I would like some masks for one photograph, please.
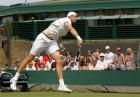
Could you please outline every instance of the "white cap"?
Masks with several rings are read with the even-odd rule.
[[[73,16],[77,16],[77,13],[75,12],[68,12],[67,17]]]
[[[105,49],[110,49],[110,46],[106,46]]]
[[[101,53],[100,56],[105,56],[105,54],[103,53]]]

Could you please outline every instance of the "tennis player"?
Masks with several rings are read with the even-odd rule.
[[[34,59],[35,56],[40,54],[42,51],[46,51],[47,53],[48,54],[52,56],[52,57],[56,62],[56,66],[57,74],[59,82],[59,86],[58,86],[57,90],[67,92],[72,92],[72,90],[67,87],[64,82],[63,76],[62,65],[62,59],[60,53],[60,49],[63,48],[63,44],[60,42],[59,38],[66,35],[69,31],[76,39],[77,37],[78,42],[78,46],[81,46],[83,42],[81,38],[78,34],[76,30],[72,27],[72,23],[75,23],[77,19],[77,13],[75,12],[69,12],[67,15],[67,17],[59,19],[51,23],[48,28],[47,28],[38,35],[34,42],[29,54],[21,63],[14,77],[10,79],[11,84],[10,86],[12,90],[17,90],[16,84],[19,77],[23,70],[30,61]]]

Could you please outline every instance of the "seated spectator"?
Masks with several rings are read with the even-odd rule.
[[[109,64],[112,64],[113,63],[114,53],[113,54],[110,50],[110,46],[106,46],[105,49],[106,50],[105,55],[105,60],[107,60]]]
[[[47,68],[46,68],[44,63],[40,63],[38,69],[39,70],[47,70]]]
[[[71,60],[72,59],[72,55],[71,52],[67,51],[65,56],[63,56],[64,60],[63,59],[64,63],[63,65],[68,65],[68,64]],[[66,57],[66,58],[65,59],[65,57]]]
[[[73,58],[67,59],[69,60],[65,59],[67,60],[63,59],[63,55],[62,57],[63,63],[62,62],[63,68],[63,70],[68,70],[69,68],[68,64],[69,64],[72,59]]]
[[[96,57],[94,55],[91,50],[89,50],[88,49],[87,54],[86,58],[88,62],[88,58],[91,57],[93,57],[91,58],[95,61],[97,61]]]
[[[86,60],[85,56],[84,56],[82,51],[80,51],[77,53],[77,57],[76,55],[75,60],[80,68],[80,70],[87,70],[87,67]]]
[[[55,60],[52,60],[51,63],[51,71],[55,71],[56,69],[56,64]]]
[[[45,67],[46,65],[46,70],[51,70],[52,61],[54,61],[51,56],[47,56],[49,57],[48,60],[48,62],[47,60]]]
[[[79,65],[75,62],[73,58],[72,58],[68,65],[68,68],[71,70],[79,70]]]
[[[35,60],[35,64],[36,70],[38,70],[38,66],[40,62],[39,55],[34,57],[36,58],[33,60]]]
[[[67,51],[66,54],[67,61],[68,60],[72,58],[72,56],[71,52]]]
[[[43,60],[46,64],[49,60],[49,56],[48,55],[44,55],[43,58]]]
[[[98,47],[95,52],[94,51],[93,56],[95,56],[98,61],[100,58],[100,49]]]
[[[134,54],[131,48],[127,48],[125,56],[125,64],[126,70],[134,70],[135,65],[134,60],[135,60],[134,55]]]
[[[40,70],[46,70],[45,61],[43,60],[43,56],[40,56],[39,59],[39,64],[37,66],[39,71]]]
[[[96,65],[96,58],[90,57],[88,57],[87,62],[87,70],[94,70],[94,69]]]
[[[88,57],[92,56],[92,52],[89,48],[87,52],[87,57],[90,56]]]
[[[16,61],[15,66],[14,64],[14,68],[16,71],[19,67],[20,63],[20,61]]]
[[[69,64],[67,62],[67,57],[65,55],[61,55],[63,63],[63,65],[65,64]]]
[[[27,65],[26,70],[36,70],[35,63],[36,62],[32,61]]]
[[[98,60],[94,69],[95,70],[105,70],[109,68],[109,65],[107,61],[105,59],[104,61],[105,54],[103,53],[100,54],[100,59]]]
[[[124,58],[124,54],[120,51],[122,51],[121,48],[116,48],[115,50],[116,52],[113,59],[112,69],[115,70],[125,70],[125,67],[124,62],[125,64]]]
[[[45,67],[44,70],[50,70],[50,63],[49,56],[48,55],[44,55],[43,58],[44,63]]]
[[[45,69],[43,70],[50,70],[51,69],[51,65],[50,61],[47,61],[45,65]]]
[[[80,70],[88,70],[87,65],[87,61],[85,57],[84,56],[83,62],[81,61],[82,59],[79,60],[80,64],[79,63],[80,67]]]

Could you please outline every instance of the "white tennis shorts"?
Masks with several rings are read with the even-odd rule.
[[[44,51],[48,54],[51,54],[59,50],[58,44],[57,44],[56,40],[52,40],[47,37],[42,33],[40,33],[37,37],[33,44],[31,49],[30,52],[31,54],[37,56],[35,55],[40,55],[40,53]]]

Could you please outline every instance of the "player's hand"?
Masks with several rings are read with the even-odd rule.
[[[79,41],[78,42],[78,47],[82,47],[83,41],[81,40]]]
[[[63,48],[62,46],[60,49],[61,52],[64,52],[65,50],[64,46]]]
[[[59,43],[58,45],[60,49],[61,52],[64,52],[65,50],[65,48],[62,43]]]

